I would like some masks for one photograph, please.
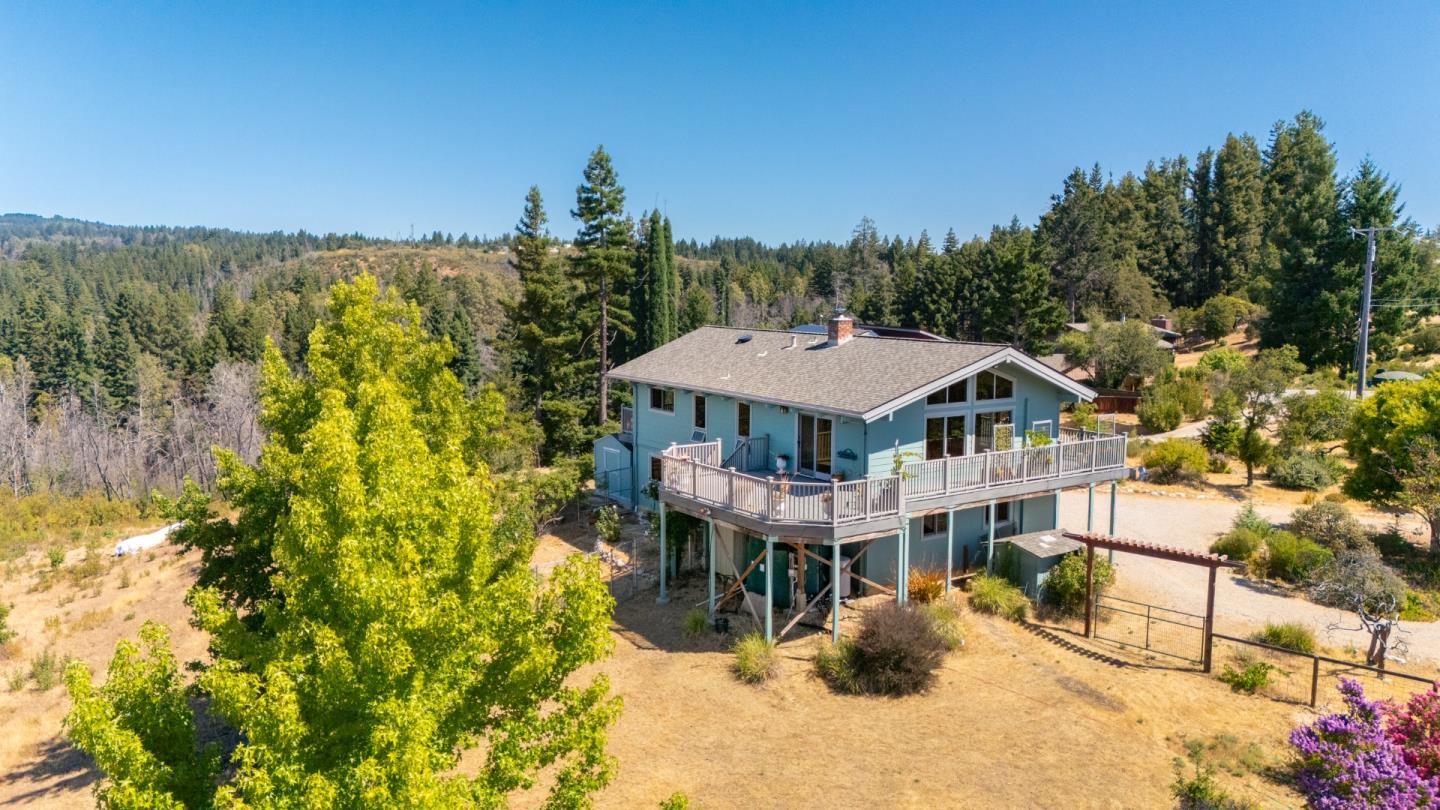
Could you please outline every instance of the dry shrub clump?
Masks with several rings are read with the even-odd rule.
[[[736,674],[742,681],[754,684],[763,683],[778,674],[779,666],[779,659],[774,642],[767,642],[762,634],[752,632],[741,637],[737,640],[732,649],[735,656],[733,667]]]
[[[913,568],[909,571],[907,593],[910,601],[920,603],[930,603],[943,597],[945,592],[945,574],[937,570],[925,570]]]
[[[1003,577],[987,575],[980,575],[971,580],[969,604],[976,611],[1017,621],[1024,621],[1028,616],[1029,602],[1023,591]]]
[[[900,696],[921,692],[933,684],[948,647],[947,641],[938,631],[930,616],[918,606],[886,603],[869,609],[864,613],[858,635],[822,650],[816,661],[817,673],[838,691],[860,694]]]

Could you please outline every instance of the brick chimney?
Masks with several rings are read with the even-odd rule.
[[[853,319],[848,316],[841,307],[837,307],[833,316],[827,323],[828,343],[832,346],[842,345],[850,340],[853,336]]]
[[[1150,322],[1152,326],[1168,331],[1173,331],[1172,322],[1170,318],[1165,316],[1157,316],[1152,318]]]

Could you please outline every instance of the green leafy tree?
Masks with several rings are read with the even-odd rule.
[[[1430,550],[1432,557],[1440,554],[1440,465],[1435,440],[1440,434],[1440,375],[1433,374],[1420,381],[1388,383],[1379,387],[1358,406],[1346,440],[1346,452],[1357,463],[1343,484],[1347,495],[1382,506],[1403,508],[1418,513],[1427,523],[1431,531]]]
[[[1119,388],[1129,380],[1140,382],[1157,374],[1172,362],[1170,352],[1159,345],[1156,332],[1146,323],[1135,320],[1102,324],[1092,329],[1094,337],[1094,379],[1099,386],[1106,388]]]
[[[210,634],[212,660],[196,682],[212,710],[240,737],[224,780],[208,784],[216,804],[231,807],[495,807],[548,768],[551,807],[577,807],[609,779],[614,766],[604,750],[605,730],[620,709],[603,675],[577,680],[576,670],[608,654],[611,599],[592,560],[573,557],[542,583],[527,568],[535,537],[526,509],[499,510],[506,492],[470,452],[471,411],[449,366],[452,348],[425,335],[418,307],[381,294],[373,276],[332,288],[329,318],[311,335],[307,376],[292,373],[272,346],[263,359],[262,407],[269,438],[256,467],[222,453],[220,488],[239,516],[218,519],[195,489],[167,511],[185,521],[180,540],[207,549],[200,582],[189,596],[196,625]],[[116,781],[149,767],[152,759],[174,769],[187,759],[159,753],[157,745],[112,752],[78,739]],[[100,705],[122,729],[144,737],[141,725],[174,690],[157,688],[129,712]],[[258,548],[250,578],[211,573],[220,546]],[[474,777],[453,773],[462,750],[479,744],[483,761]],[[152,780],[165,795],[146,806],[179,806],[188,800]],[[168,734],[182,737],[183,717],[163,721]],[[89,696],[79,687],[77,707]]]
[[[627,305],[628,286],[633,276],[633,248],[630,223],[624,216],[625,190],[620,185],[609,155],[601,145],[591,155],[583,174],[583,182],[577,188],[577,204],[571,215],[581,224],[574,243],[579,253],[571,263],[572,272],[581,289],[579,316],[584,327],[586,347],[596,353],[598,381],[597,425],[604,426],[609,416],[609,372],[611,365],[611,344],[618,337],[634,338],[633,319]]]
[[[1223,390],[1215,397],[1212,407],[1211,416],[1202,430],[1201,443],[1212,452],[1227,455],[1236,455],[1243,435],[1243,428],[1240,421],[1238,402],[1234,393],[1229,390]]]
[[[1282,408],[1281,397],[1291,381],[1304,370],[1294,346],[1284,346],[1279,348],[1263,350],[1241,370],[1232,373],[1228,383],[1228,390],[1234,397],[1241,417],[1242,431],[1237,448],[1237,456],[1246,468],[1247,486],[1253,485],[1255,468],[1264,464],[1270,457],[1272,447],[1263,432]]]

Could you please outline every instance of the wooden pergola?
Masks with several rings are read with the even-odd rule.
[[[1094,532],[1079,533],[1065,532],[1065,537],[1086,545],[1085,637],[1092,638],[1094,630],[1094,554],[1096,548],[1122,552],[1205,567],[1208,571],[1208,579],[1204,629],[1202,662],[1204,671],[1208,673],[1212,667],[1212,642],[1217,569],[1222,568],[1244,568],[1244,563],[1231,560],[1226,556],[1188,550]]]

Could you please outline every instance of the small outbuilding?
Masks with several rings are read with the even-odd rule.
[[[1018,535],[1008,538],[1010,559],[1008,573],[1030,598],[1038,598],[1045,581],[1051,571],[1065,555],[1082,550],[1085,546],[1078,541],[1065,537],[1065,530],[1059,528]]]

